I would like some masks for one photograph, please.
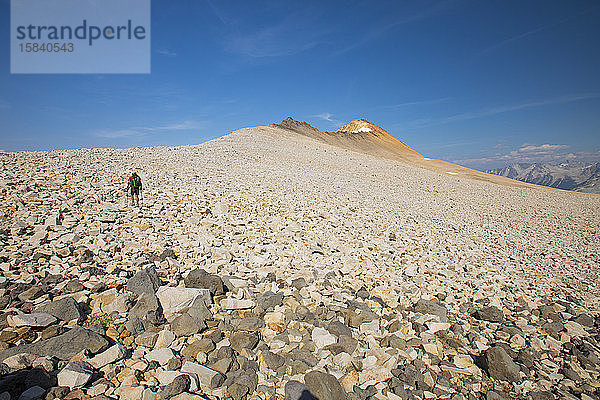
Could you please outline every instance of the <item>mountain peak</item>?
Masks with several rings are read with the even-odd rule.
[[[297,132],[308,136],[321,134],[322,132],[315,128],[311,125],[306,122],[301,122],[294,119],[288,116],[287,118],[283,120],[280,124],[276,124],[274,125],[285,129]]]
[[[361,119],[356,119],[341,127],[335,132],[342,133],[340,132],[349,133],[367,133],[372,132],[377,134],[384,134],[382,133],[388,134],[384,129],[370,122],[365,119],[359,118]]]

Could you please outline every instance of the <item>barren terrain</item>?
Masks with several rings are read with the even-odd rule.
[[[304,389],[320,399],[483,398],[598,398],[600,218],[600,196],[555,190],[529,185],[506,185],[469,177],[462,169],[426,168],[399,159],[354,151],[271,125],[244,129],[197,146],[120,149],[98,149],[0,154],[1,225],[0,278],[2,391],[17,399],[25,389],[40,396],[82,398],[98,396],[128,399],[177,398],[285,398],[297,400]],[[132,170],[138,171],[144,183],[142,207],[126,205],[125,182]]]

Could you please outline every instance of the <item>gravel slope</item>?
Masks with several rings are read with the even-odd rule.
[[[211,397],[268,398],[274,394],[296,400],[290,380],[317,392],[337,378],[344,390],[318,398],[449,398],[457,399],[497,394],[507,397],[597,395],[598,351],[600,196],[529,187],[512,187],[461,178],[323,144],[292,132],[270,126],[243,129],[197,146],[120,149],[101,149],[1,154],[2,232],[0,295],[2,299],[4,337],[0,332],[1,360],[20,351],[16,346],[47,339],[41,334],[55,325],[64,330],[69,324],[43,316],[19,326],[13,319],[67,295],[76,299],[82,315],[75,325],[99,325],[99,333],[123,345],[124,352],[105,366],[91,365],[108,379],[84,383],[83,393],[133,399],[154,395],[192,397],[202,392]],[[167,312],[165,300],[156,292],[167,320],[142,319],[145,333],[134,331],[134,314],[142,305],[133,274],[149,266],[159,274],[151,298],[158,286],[191,287],[184,279],[191,269],[202,268],[227,287],[226,293],[211,290],[207,305],[212,315],[190,332],[191,311]],[[227,364],[220,387],[209,387],[181,363],[195,361],[218,371],[219,345],[235,349],[236,363]],[[142,208],[126,206],[124,189],[130,169],[139,171],[145,186]],[[160,341],[172,334],[176,333],[165,347],[172,352],[163,365],[154,364],[146,336],[154,331]],[[237,344],[240,320],[255,317],[264,322],[246,330],[260,339],[245,346]],[[359,345],[355,350],[327,347],[344,342],[334,321],[341,321]],[[214,341],[218,349],[189,358],[185,351],[198,339]],[[45,366],[50,376],[83,367],[66,363],[71,356]],[[200,380],[197,389],[175,376],[174,370]],[[5,372],[15,373],[33,363],[18,359]],[[282,300],[268,306],[264,296],[269,291],[283,294]],[[308,350],[318,362],[298,361],[298,350]],[[534,352],[532,365],[520,358],[527,348]],[[588,355],[580,359],[577,346],[584,346]],[[273,360],[272,354],[283,356],[283,367]],[[139,374],[133,370],[139,361],[146,365]],[[579,382],[565,370],[579,371]],[[406,375],[414,369],[417,382]],[[249,379],[239,371],[254,371]],[[372,318],[355,319],[364,312]]]

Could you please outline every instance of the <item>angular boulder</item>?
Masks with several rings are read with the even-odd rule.
[[[225,289],[223,281],[219,276],[209,273],[202,269],[198,268],[189,272],[189,273],[184,279],[184,283],[186,287],[191,288],[201,288],[208,289],[212,296],[224,295]]]

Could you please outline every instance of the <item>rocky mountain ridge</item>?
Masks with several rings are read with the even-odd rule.
[[[517,163],[503,168],[488,170],[485,172],[521,181],[554,188],[575,191],[593,193],[600,193],[600,162],[593,163],[573,161],[565,161],[567,162],[543,163]]]

